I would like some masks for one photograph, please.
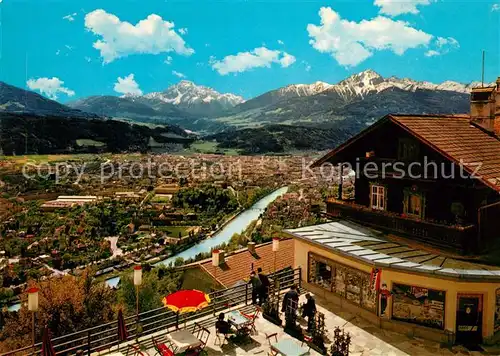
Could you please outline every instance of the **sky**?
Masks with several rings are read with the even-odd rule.
[[[248,99],[285,85],[321,81],[333,83],[369,68],[384,76],[406,77],[438,83],[449,80],[467,83],[481,79],[481,51],[486,50],[485,73],[486,81],[493,82],[500,73],[500,2],[481,0],[425,0],[265,1],[152,0],[144,1],[110,0],[0,0],[0,80],[12,85],[36,91],[50,98],[65,102],[92,95],[142,94],[162,90],[184,79],[223,92],[230,92]]]

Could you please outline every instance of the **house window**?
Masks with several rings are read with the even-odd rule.
[[[403,139],[399,139],[398,154],[399,159],[408,161],[409,160],[416,160],[418,157],[418,143],[413,140],[405,138],[401,138]]]
[[[372,312],[376,311],[377,294],[370,286],[370,274],[353,268],[342,265],[333,260],[308,252],[308,283],[316,285],[336,294],[342,298],[344,298],[353,303],[359,305]]]
[[[422,210],[422,198],[420,195],[410,194],[408,200],[408,214],[419,216],[421,216]]]
[[[382,210],[386,210],[386,190],[384,186],[376,185],[372,185],[371,188],[371,205],[372,209]]]
[[[409,215],[421,218],[424,218],[425,202],[425,195],[421,192],[417,192],[417,188],[413,188],[405,191],[404,212]]]

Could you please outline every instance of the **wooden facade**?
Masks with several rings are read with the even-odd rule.
[[[446,247],[451,247],[466,253],[487,247],[494,239],[500,237],[500,193],[488,182],[471,175],[472,165],[466,164],[467,170],[445,152],[439,150],[430,142],[423,137],[400,125],[388,116],[373,126],[334,150],[314,165],[319,166],[325,163],[349,165],[356,174],[354,199],[342,200],[342,193],[337,197],[330,197],[327,202],[327,213],[332,216],[351,219],[396,234]]]

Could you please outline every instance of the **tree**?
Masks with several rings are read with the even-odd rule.
[[[65,276],[38,283],[30,283],[30,287],[36,287],[40,289],[39,296],[39,310],[37,314],[36,332],[37,340],[41,340],[44,326],[48,326],[54,338],[62,335],[71,333],[113,320],[114,316],[113,306],[116,300],[115,293],[103,284],[94,281],[92,273],[86,270],[81,277]],[[4,352],[31,345],[31,313],[26,309],[27,296],[25,292],[22,296],[22,307],[19,313],[10,313],[6,315],[5,325],[0,334],[0,351]]]
[[[182,273],[162,266],[161,268],[152,270],[148,272],[144,271],[143,274],[142,284],[139,288],[139,312],[143,312],[159,308],[163,305],[162,300],[165,296],[179,289]],[[131,273],[121,276],[121,286],[119,292],[119,301],[125,306],[127,314],[132,315],[136,313],[136,288],[133,283],[133,281]]]

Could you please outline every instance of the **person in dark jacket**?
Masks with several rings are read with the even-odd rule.
[[[304,296],[306,297],[306,302],[303,306],[302,317],[307,317],[308,321],[308,325],[307,330],[309,333],[312,329],[316,312],[316,306],[314,298],[308,293]]]
[[[289,291],[285,293],[283,300],[282,307],[282,312],[289,313],[296,313],[298,306],[299,296],[296,285],[292,285]]]
[[[262,284],[261,280],[257,277],[255,271],[252,271],[250,275],[250,282],[252,285],[252,302],[253,304],[257,304],[257,300],[261,292],[262,288]]]
[[[265,273],[264,275],[262,268],[259,267],[257,271],[258,271],[258,277],[260,280],[262,284],[261,290],[259,294],[259,304],[262,305],[262,303],[265,303],[268,297],[269,288],[270,286],[270,282],[268,277]]]
[[[225,315],[224,313],[220,313],[217,321],[216,322],[215,326],[218,333],[226,335],[232,333],[231,326],[225,319]]]

